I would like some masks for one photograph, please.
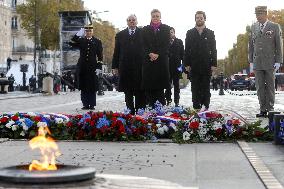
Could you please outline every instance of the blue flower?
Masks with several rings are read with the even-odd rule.
[[[98,122],[97,123],[96,128],[98,128],[98,129],[103,127],[104,126],[109,126],[110,124],[110,123],[106,118],[106,116],[103,116],[103,118],[99,118]]]
[[[145,110],[143,109],[138,109],[137,114],[141,116],[144,114]]]
[[[120,117],[116,119],[119,120],[124,124],[122,125],[126,125],[126,120]]]
[[[29,128],[35,123],[33,121],[28,118],[25,118],[25,123],[28,128]]]

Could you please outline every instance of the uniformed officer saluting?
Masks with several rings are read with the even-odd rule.
[[[102,67],[103,53],[102,42],[98,39],[93,36],[93,25],[87,25],[78,32],[72,39],[71,45],[80,49],[80,56],[77,64],[76,73],[77,81],[76,85],[79,90],[81,90],[81,100],[83,105],[82,109],[85,110],[89,109],[93,110],[96,105],[96,93],[98,90],[98,78],[97,76],[99,72],[101,72]]]
[[[267,6],[257,6],[255,10],[256,17],[258,22],[252,25],[251,29],[251,33],[249,43],[249,62],[253,63],[253,67],[255,74],[256,88],[260,106],[260,113],[256,114],[256,117],[266,117],[268,112],[274,110],[275,92],[275,73],[279,68],[281,63],[283,63],[283,49],[282,32],[279,24],[273,23],[267,19]]]

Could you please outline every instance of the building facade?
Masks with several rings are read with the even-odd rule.
[[[16,5],[22,4],[26,2],[25,0],[0,0],[0,29],[0,67],[6,67],[6,61],[9,56],[13,61],[24,60],[33,60],[33,51],[34,45],[33,40],[28,37],[25,31],[21,27],[21,22],[20,15],[16,11]]]
[[[5,67],[6,67],[6,59],[12,55],[11,46],[11,10],[8,5],[9,4],[5,4],[4,1],[0,1],[0,18],[1,16],[0,23],[0,64],[0,68]]]

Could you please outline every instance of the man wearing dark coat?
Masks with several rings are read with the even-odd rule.
[[[143,45],[142,34],[141,29],[137,27],[137,18],[134,14],[127,17],[127,28],[117,33],[115,39],[115,45],[112,63],[112,67],[114,74],[119,76],[118,87],[118,91],[124,92],[126,105],[129,110],[131,110],[131,114],[135,114],[135,110],[137,112],[138,109],[144,109],[146,105],[145,92],[141,89],[142,69],[142,65],[144,61],[144,50]],[[135,105],[134,102],[134,96],[135,98]]]
[[[166,104],[165,100],[164,89],[170,88],[169,75],[169,56],[168,58],[170,43],[170,27],[167,25],[161,23],[161,12],[157,9],[153,9],[151,12],[151,23],[143,28],[143,37],[145,53],[145,62],[142,67],[142,87],[146,92],[147,100],[150,106],[154,107],[154,105],[158,100],[162,105]]]
[[[169,57],[170,83],[172,83],[174,87],[174,100],[175,106],[179,106],[179,102],[180,96],[179,80],[181,75],[182,69],[181,64],[183,59],[184,53],[184,48],[182,40],[175,37],[175,30],[172,26],[170,30],[171,35],[171,39],[170,44],[171,44],[169,50]],[[167,89],[166,88],[165,94],[167,102],[167,106],[168,105],[172,102],[171,95],[171,87]]]
[[[76,85],[79,90],[81,90],[81,100],[83,105],[82,109],[86,110],[87,109],[94,109],[94,106],[96,106],[96,93],[98,90],[98,79],[97,74],[102,68],[103,53],[102,42],[98,39],[93,36],[93,25],[89,25],[81,29],[72,39],[71,45],[80,49],[80,56],[77,64],[76,73],[77,82]]]
[[[206,16],[204,11],[197,11],[195,15],[196,26],[193,28],[187,31],[185,42],[185,56],[184,63],[186,67],[187,71],[190,71],[191,77],[191,85],[193,108],[196,109],[201,109],[201,108],[205,110],[209,108],[211,94],[210,93],[210,80],[212,73],[217,66],[217,54],[215,36],[213,31],[205,27]]]

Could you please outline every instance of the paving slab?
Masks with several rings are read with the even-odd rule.
[[[237,144],[233,143],[221,143],[185,144],[181,145],[172,143],[124,143],[102,142],[58,142],[59,147],[62,154],[58,159],[57,163],[64,164],[90,166],[94,166],[99,174],[129,175],[134,176],[162,180],[178,184],[184,187],[190,187],[204,189],[232,189],[236,188],[249,189],[263,189],[264,187]],[[39,152],[30,150],[27,141],[7,141],[0,144],[0,167],[10,166],[20,164],[29,164],[31,160],[40,158]]]

